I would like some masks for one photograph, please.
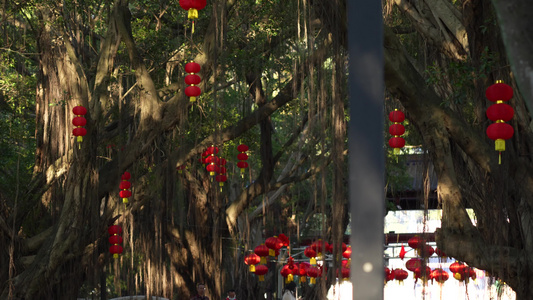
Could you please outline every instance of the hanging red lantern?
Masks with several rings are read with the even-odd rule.
[[[251,254],[246,255],[244,259],[245,265],[246,263],[249,267],[249,271],[253,273],[254,271],[255,273],[255,265],[259,264],[260,262],[260,258],[257,254],[253,253],[249,253]]]
[[[269,256],[269,248],[263,244],[259,245],[254,248],[254,253],[258,255],[259,256],[261,260],[260,261],[261,264],[266,264],[266,257]]]
[[[282,246],[283,248],[283,242],[280,240],[279,240],[277,236],[272,236],[274,237],[270,237],[265,240],[265,244],[269,249],[269,254],[270,256],[274,256],[277,250],[281,249]]]
[[[415,283],[419,278],[423,280],[422,281],[426,282],[429,278],[431,274],[432,271],[430,267],[426,266],[425,268],[421,267],[417,267],[414,272]]]
[[[266,265],[262,264],[258,265],[257,265],[255,270],[255,274],[258,275],[259,281],[264,281],[264,276],[268,271],[268,267]]]
[[[306,247],[304,250],[304,254],[305,256],[310,258],[310,264],[312,265],[316,265],[316,256],[317,254],[315,250],[311,247]]]
[[[119,235],[122,231],[122,230],[121,226],[117,225],[113,225],[108,228],[108,232],[111,236],[107,239],[111,245],[109,251],[113,256],[116,259],[123,251],[121,244],[123,240],[121,236]]]
[[[297,274],[300,278],[300,282],[305,282],[306,280],[307,273],[308,269],[312,266],[307,262],[301,262],[299,263],[298,274]]]
[[[463,271],[466,267],[464,264],[456,261],[457,262],[452,263],[449,268],[452,273],[459,273]]]
[[[316,278],[319,277],[319,272],[318,268],[314,266],[310,266],[307,270],[307,276],[311,277],[310,278],[310,283],[311,285],[316,284]]]
[[[131,179],[131,174],[129,172],[125,171],[121,177],[122,180],[127,180]]]
[[[485,94],[487,99],[492,102],[502,101],[506,101],[510,100],[513,96],[513,88],[506,84],[501,80],[497,80],[495,84],[492,85],[487,88]]]
[[[239,159],[239,163],[238,161],[237,166],[241,169],[241,173],[243,177],[244,175],[244,169],[248,167],[248,163],[245,161],[248,160],[248,156],[246,153],[249,149],[249,147],[248,146],[244,144],[239,144],[241,145],[237,146],[237,150],[240,152],[237,157]]]
[[[416,251],[418,255],[419,250],[422,248],[422,247],[425,242],[417,235],[415,236],[414,236],[408,240],[408,245]]]
[[[347,259],[351,259],[352,250],[351,246],[348,245],[346,248],[346,249],[342,254],[343,257]]]
[[[188,11],[188,19],[192,19],[192,31],[194,34],[194,20],[198,18],[198,11],[204,9],[206,5],[206,0],[179,0],[180,5],[184,10]]]
[[[420,258],[410,258],[406,263],[406,268],[410,271],[414,272],[415,270],[423,265],[423,260]]]
[[[185,77],[185,82],[188,86],[185,89],[185,94],[190,98],[190,102],[195,102],[197,97],[201,94],[201,89],[197,86],[201,81],[201,77],[196,74],[196,73],[200,72],[201,68],[199,64],[194,62],[190,62],[185,65],[185,71],[190,74]]]
[[[405,280],[408,276],[408,272],[402,269],[398,268],[393,271],[394,275],[394,279],[398,280],[400,284],[402,284],[404,279]]]
[[[119,195],[122,199],[123,203],[125,204],[129,203],[128,198],[130,198],[132,194],[130,190],[129,190],[131,187],[131,183],[128,181],[131,177],[130,173],[126,171],[121,177],[122,182],[121,180],[119,187],[120,190]]]
[[[87,110],[85,107],[81,106],[75,106],[72,111],[77,116],[73,118],[72,123],[75,127],[76,126],[73,130],[73,135],[77,137],[77,142],[80,143],[83,141],[83,136],[87,135],[87,131],[83,126],[87,125],[86,124],[86,120],[83,116],[87,114]]]
[[[113,225],[108,228],[108,233],[111,235],[117,235],[121,233],[122,233],[122,229],[121,226],[117,225]]]
[[[431,273],[430,279],[435,280],[439,283],[441,284],[448,280],[449,279],[449,275],[447,272],[440,268],[435,268]]]
[[[290,269],[289,265],[285,265],[281,268],[280,273],[285,279],[285,282],[286,284],[293,281],[293,271],[294,270]]]
[[[317,254],[316,256],[320,259],[322,256],[323,251],[325,250],[328,244],[328,243],[323,241],[320,239],[318,239],[318,240],[312,243],[310,247],[314,249],[315,250]]]
[[[341,269],[341,275],[343,280],[345,281],[350,279],[350,268],[344,267],[342,268]]]
[[[395,273],[392,271],[387,267],[385,267],[384,270],[384,280],[386,284],[387,282],[395,279]]]
[[[215,178],[216,181],[219,182],[220,187],[223,187],[224,186],[224,182],[228,181],[227,180],[227,176],[222,174],[218,174],[220,175],[216,175]]]
[[[505,150],[505,140],[510,139],[514,134],[514,130],[512,126],[506,123],[511,120],[514,115],[514,109],[509,105],[503,102],[508,101],[513,97],[513,89],[508,85],[499,80],[494,84],[490,86],[486,89],[486,98],[490,101],[495,103],[488,108],[486,112],[488,118],[495,122],[487,127],[486,133],[489,138],[495,141],[495,150],[499,152],[499,164],[501,164],[501,152]]]
[[[389,113],[389,120],[394,123],[389,127],[389,133],[393,136],[389,140],[389,145],[393,150],[393,154],[400,154],[400,149],[405,146],[405,140],[401,137],[399,137],[405,133],[405,127],[400,123],[405,120],[405,116],[403,112],[396,109]]]
[[[282,233],[278,235],[278,239],[282,242],[283,246],[288,247],[290,245],[290,241],[288,237],[284,234]]]
[[[123,238],[119,235],[113,235],[109,237],[108,240],[110,244],[122,244],[123,240]]]

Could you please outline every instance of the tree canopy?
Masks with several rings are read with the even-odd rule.
[[[209,1],[192,21],[177,1],[30,1],[4,3],[0,9],[2,20],[0,74],[0,130],[3,155],[0,164],[0,238],[2,242],[0,280],[1,299],[58,299],[99,294],[118,295],[143,293],[171,298],[193,296],[196,283],[205,283],[211,298],[220,298],[228,288],[236,288],[241,298],[257,299],[272,288],[254,279],[244,266],[243,256],[269,236],[285,232],[294,243],[311,236],[341,243],[348,223],[346,130],[348,110],[346,23],[345,1]],[[514,22],[506,18],[505,9],[487,0],[465,1],[384,1],[385,114],[396,108],[404,110],[409,121],[407,142],[430,158],[437,174],[439,203],[443,210],[442,227],[437,233],[437,245],[447,254],[504,280],[524,299],[533,293],[527,278],[532,271],[530,212],[532,203],[531,140],[528,80],[527,59],[518,60],[532,46],[524,42],[519,55],[505,49],[518,37],[508,36]],[[487,127],[485,88],[500,79],[515,88],[510,103],[516,112],[511,122],[515,135],[507,141],[500,165],[494,143],[484,135]],[[222,186],[206,169],[201,157],[209,147],[218,147],[218,157],[226,159],[227,180]],[[186,95],[186,63],[198,62],[201,94],[194,100]],[[387,159],[387,181],[392,192],[403,187],[402,159]],[[108,226],[121,224],[124,252],[115,260],[109,252]],[[73,107],[87,107],[85,134],[81,143],[72,134]],[[121,175],[129,171],[132,195],[125,204],[120,194]],[[237,158],[237,145],[246,143],[249,167],[241,172]],[[322,299],[327,290],[326,281],[310,289],[308,299]],[[473,225],[464,208],[473,207],[477,222]]]

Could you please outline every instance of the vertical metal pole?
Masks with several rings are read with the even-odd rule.
[[[347,7],[349,58],[350,121],[348,130],[349,144],[349,194],[351,206],[351,237],[350,242],[352,246],[351,278],[353,286],[353,299],[364,300],[383,299],[383,238],[384,206],[384,155],[383,142],[384,72],[382,12],[381,1],[371,0],[360,0],[358,1],[346,1]]]

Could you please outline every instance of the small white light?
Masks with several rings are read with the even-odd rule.
[[[371,263],[367,262],[363,264],[363,271],[367,273],[370,273],[373,269],[373,265]]]

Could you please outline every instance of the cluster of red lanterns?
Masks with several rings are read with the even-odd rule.
[[[121,181],[119,187],[120,190],[119,195],[122,199],[123,203],[125,204],[129,203],[128,198],[130,198],[132,194],[130,190],[131,186],[131,182],[129,182],[131,175],[130,173],[126,171],[121,176]]]
[[[237,156],[237,157],[239,161],[237,164],[241,171],[241,174],[244,174],[245,170],[249,166],[248,162],[245,162],[248,160],[248,156],[246,152],[250,149],[249,148],[246,144],[240,144],[237,148],[238,152],[240,152]]]
[[[437,268],[431,271],[431,268],[422,266],[422,263],[417,262],[406,267],[413,272],[414,277],[416,282],[419,278],[425,281],[431,280],[432,284],[435,280],[440,284],[442,284],[449,279],[448,273],[441,268]],[[388,267],[385,267],[385,283],[386,283],[392,280],[397,280],[401,285],[404,280],[408,278],[409,274],[407,271],[401,268],[397,268],[391,271]]]
[[[508,85],[500,81],[498,81],[486,89],[486,98],[490,101],[494,103],[487,109],[486,114],[489,119],[494,122],[487,128],[486,133],[489,138],[495,141],[495,150],[499,152],[499,162],[501,165],[501,152],[505,150],[505,140],[510,139],[514,133],[513,127],[506,122],[510,121],[514,115],[514,109],[509,105],[503,102],[509,101],[513,96],[513,89]]]
[[[266,265],[268,256],[272,256],[270,257],[279,256],[281,247],[289,247],[290,242],[287,236],[281,233],[280,235],[267,238],[265,242],[255,247],[253,252],[245,256],[244,261],[249,267],[250,272],[255,273],[258,277],[259,281],[264,281],[264,275],[268,272],[268,268]]]
[[[185,82],[188,86],[185,88],[185,92],[186,96],[190,97],[190,102],[195,102],[197,97],[201,95],[201,90],[198,84],[200,84],[201,80],[200,76],[196,74],[200,73],[201,67],[198,63],[194,62],[190,62],[185,65],[185,72],[190,74],[185,76]]]
[[[385,281],[387,282],[393,280],[397,280],[401,285],[408,276],[408,272],[400,268],[397,268],[393,270],[388,269],[390,268],[385,267]]]
[[[117,225],[113,225],[108,228],[109,237],[108,240],[111,245],[109,249],[109,251],[113,256],[116,260],[123,251],[123,249],[121,245],[123,241],[122,237],[119,235],[123,232],[121,226]]]
[[[206,0],[179,0],[180,5],[184,10],[188,11],[188,19],[192,19],[192,31],[194,34],[194,20],[198,18],[198,11],[203,9],[206,5]]]
[[[389,128],[389,132],[392,136],[389,140],[389,145],[393,150],[393,154],[399,154],[401,148],[405,147],[405,139],[401,137],[405,132],[405,127],[401,124],[405,119],[405,114],[397,109],[389,113],[389,119],[393,124]]]
[[[227,163],[226,159],[216,156],[219,152],[218,147],[212,146],[206,149],[202,154],[202,158],[200,160],[205,166],[207,172],[209,172],[210,176],[214,176],[215,180],[219,183],[220,187],[223,187],[225,182],[227,181],[227,175],[226,177],[227,170],[225,166]]]
[[[87,135],[87,130],[82,126],[85,126],[87,122],[84,116],[87,112],[86,108],[82,106],[75,106],[72,111],[77,116],[73,118],[72,123],[75,127],[73,130],[73,135],[77,137],[77,142],[80,143],[83,141],[83,136]]]
[[[205,150],[202,156],[205,156],[204,163],[205,165],[206,163],[206,169],[209,173],[210,176],[214,176],[218,171],[219,167],[218,165],[219,161],[219,157],[215,156],[217,155],[219,151],[218,147],[213,146],[209,147],[208,147],[206,151]]]

